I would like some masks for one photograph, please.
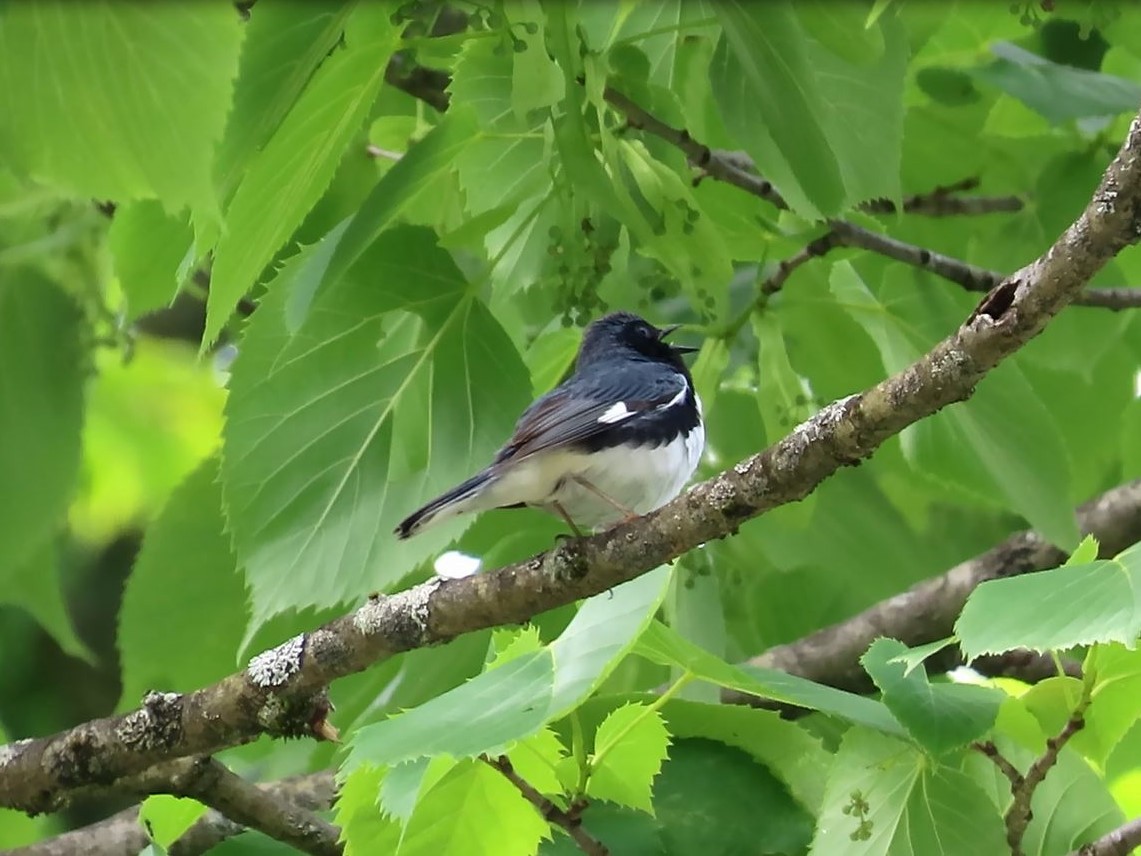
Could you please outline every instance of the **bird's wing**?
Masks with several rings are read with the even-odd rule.
[[[511,438],[497,457],[496,462],[519,458],[539,452],[576,443],[612,429],[646,413],[667,408],[683,402],[688,390],[688,380],[679,373],[661,375],[650,381],[643,377],[622,373],[590,388],[569,381],[538,400],[522,415]]]

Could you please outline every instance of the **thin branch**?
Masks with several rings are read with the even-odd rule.
[[[979,187],[979,178],[972,177],[947,185],[938,186],[930,191],[906,197],[900,206],[888,199],[871,200],[858,206],[864,213],[881,214],[896,213],[901,207],[903,212],[936,217],[1016,212],[1024,208],[1023,200],[1017,196],[963,196],[957,195]]]
[[[795,254],[781,261],[778,266],[776,271],[763,281],[759,287],[760,301],[780,290],[790,275],[798,268],[814,258],[821,257],[843,243],[835,231],[830,230],[811,241]]]
[[[1013,800],[1004,818],[1007,832],[1007,840],[1012,856],[1025,856],[1022,845],[1026,830],[1032,818],[1031,801],[1035,791],[1055,764],[1061,751],[1073,736],[1085,726],[1084,715],[1090,703],[1090,694],[1088,686],[1059,734],[1047,739],[1045,751],[1033,762],[1026,775],[1016,782],[1012,780],[1011,789]]]
[[[1005,278],[1000,272],[971,265],[963,261],[871,231],[842,220],[833,220],[828,223],[844,245],[861,248],[933,273],[969,291],[986,293]],[[1128,309],[1141,308],[1141,287],[1086,288],[1073,301],[1074,305],[1097,307],[1118,311]]]
[[[887,635],[913,647],[949,636],[970,592],[987,580],[1054,568],[1064,562],[1067,555],[1034,531],[1024,531],[1011,536],[989,550],[958,565],[939,576],[924,581],[841,622],[819,630],[795,642],[776,646],[749,661],[751,665],[785,671],[814,681],[853,691],[867,691],[869,679],[858,660],[876,638]],[[1097,537],[1102,557],[1110,557],[1141,540],[1141,479],[1118,486],[1077,508],[1076,516],[1081,532]],[[756,703],[756,698],[727,691],[725,700],[740,703]]]
[[[1137,117],[1086,209],[1041,257],[1012,275],[990,292],[960,327],[913,364],[863,392],[829,404],[774,445],[698,485],[656,511],[593,536],[568,539],[540,555],[478,575],[447,581],[433,580],[389,596],[377,596],[358,609],[256,657],[246,669],[189,694],[151,694],[140,709],[86,723],[52,735],[0,747],[0,806],[35,812],[59,809],[82,787],[107,786],[173,758],[209,754],[260,736],[313,736],[328,712],[327,687],[332,680],[363,670],[398,653],[438,643],[470,631],[526,621],[535,614],[611,589],[704,543],[733,534],[743,522],[805,496],[842,466],[857,464],[906,427],[969,396],[989,371],[1036,336],[1119,251],[1137,241],[1141,210],[1141,117]]]
[[[1023,786],[1025,780],[1023,776],[1017,769],[1001,752],[993,742],[988,740],[972,743],[970,747],[990,759],[1009,782],[1013,791]]]
[[[610,851],[606,846],[592,836],[582,827],[581,812],[585,805],[577,805],[571,810],[563,810],[542,794],[516,772],[507,756],[499,756],[493,759],[485,755],[480,755],[483,761],[504,775],[537,810],[545,820],[564,829],[580,849],[590,856],[609,856]]]
[[[1136,848],[1141,847],[1141,818],[1137,818],[1108,833],[1095,841],[1086,844],[1071,853],[1070,856],[1129,856]]]

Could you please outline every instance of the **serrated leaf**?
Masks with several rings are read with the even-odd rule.
[[[542,729],[535,734],[519,741],[506,753],[515,771],[540,793],[550,795],[563,793],[563,787],[558,774],[558,766],[568,755],[567,749],[557,735],[549,727]]]
[[[1020,647],[1043,651],[1064,649],[1096,642],[1117,642],[1132,646],[1141,632],[1141,547],[1134,546],[1113,559],[985,582],[971,593],[955,626],[965,657],[972,659],[985,653],[998,653]]]
[[[907,653],[907,646],[897,640],[881,638],[875,641],[861,659],[861,663],[881,691],[883,701],[916,741],[933,754],[941,754],[962,746],[980,737],[992,727],[1004,696],[1000,690],[973,685],[949,683],[931,684],[924,670],[918,669],[909,672],[904,664],[894,661]]]
[[[283,321],[291,277],[304,267],[305,253],[290,262],[250,323],[230,383],[222,474],[234,544],[250,585],[254,627],[283,609],[331,605],[394,583],[452,539],[471,518],[452,521],[404,542],[390,535],[396,523],[415,508],[487,464],[529,397],[529,380],[516,351],[485,307],[471,294],[457,267],[424,230],[405,227],[383,234],[350,275],[320,293],[301,328],[291,337]],[[373,561],[381,548],[384,562]]]
[[[287,4],[268,3],[254,12],[246,24],[231,112],[215,160],[215,173],[223,198],[231,193],[251,157],[274,133],[309,81],[314,71],[342,36],[348,16],[357,5],[357,0],[327,0],[319,3]]]
[[[512,78],[516,55],[496,39],[468,40],[454,71],[449,89],[455,102],[471,106],[478,119],[480,130],[459,153],[455,161],[461,185],[465,192],[467,212],[476,217],[505,203],[513,203],[540,193],[549,183],[549,146],[541,130],[548,117],[538,112],[533,118],[518,115],[512,93]],[[560,73],[557,80],[561,87],[563,81]]]
[[[208,459],[175,490],[159,517],[149,527],[127,583],[120,608],[117,639],[122,671],[121,708],[135,708],[148,690],[188,692],[232,672],[247,620],[246,593],[225,529],[217,457]]]
[[[711,704],[672,698],[662,709],[667,728],[676,739],[697,737],[710,739],[741,749],[765,766],[784,783],[793,797],[812,814],[818,811],[822,800],[825,776],[833,755],[825,750],[820,740],[798,724],[782,718],[778,712],[739,705]]]
[[[223,132],[242,35],[239,15],[226,3],[149,4],[105,2],[76,4],[56,2],[22,3],[6,8],[0,24],[0,116],[0,145],[30,172],[79,196],[124,201],[157,197],[170,212],[188,205],[209,217],[217,217],[218,204],[211,179],[213,149]]]
[[[1070,555],[1064,564],[1066,566],[1088,564],[1097,560],[1099,551],[1099,544],[1097,539],[1094,535],[1090,534],[1084,537],[1077,547]]]
[[[8,271],[0,282],[0,429],[4,436],[0,448],[0,575],[7,575],[45,547],[63,520],[78,475],[86,355],[82,350],[83,320],[78,307],[58,286],[29,270]]]
[[[336,824],[340,828],[346,856],[366,856],[380,852],[394,853],[400,839],[401,829],[398,823],[382,814],[376,802],[387,771],[377,767],[365,765],[359,768],[341,782],[334,807]]]
[[[568,627],[555,641],[538,652],[522,655],[406,713],[359,729],[349,743],[349,753],[341,770],[351,770],[363,763],[392,764],[419,757],[445,754],[455,757],[469,757],[482,753],[501,754],[511,742],[536,734],[544,724],[563,716],[593,692],[617,664],[652,617],[664,597],[670,572],[661,568],[585,601]]]
[[[321,287],[327,287],[341,279],[383,232],[396,224],[401,213],[437,185],[436,179],[452,170],[457,156],[469,142],[477,127],[474,111],[458,103],[452,106],[439,125],[409,149],[373,189],[348,224],[320,281]]]
[[[898,198],[903,119],[903,86],[907,54],[906,36],[897,22],[885,18],[874,24],[885,43],[881,57],[855,65],[807,37],[791,2],[744,3],[739,1],[715,5],[725,33],[715,51],[710,70],[713,93],[727,128],[752,156],[761,172],[774,182],[795,212],[812,217],[835,214],[854,201],[879,196]]]
[[[116,274],[127,300],[127,317],[133,319],[149,311],[167,306],[174,300],[179,288],[179,271],[193,244],[193,232],[185,218],[167,214],[159,201],[143,200],[118,206],[108,234],[108,242]]]
[[[938,856],[973,856],[980,853],[1001,853],[1006,848],[1003,824],[996,807],[979,787],[961,772],[946,766],[932,766],[919,751],[894,739],[856,727],[845,734],[828,780],[824,803],[810,853],[822,856],[839,853],[863,856],[910,853]]]
[[[885,707],[879,702],[819,684],[776,670],[732,666],[681,637],[674,630],[655,620],[637,641],[634,652],[650,661],[687,670],[700,679],[742,692],[839,716],[852,722],[866,725],[889,734],[902,734],[902,729]]]
[[[405,825],[411,818],[417,805],[458,763],[456,759],[446,756],[437,756],[430,758],[422,758],[398,764],[388,768],[381,783],[377,801],[383,813]]]
[[[586,791],[589,796],[654,813],[651,795],[654,780],[667,756],[670,737],[660,713],[640,704],[628,704],[613,710],[596,730],[590,777]]]
[[[945,638],[908,649],[891,658],[890,663],[902,663],[905,667],[905,676],[922,665],[924,661],[940,651],[956,643],[957,639],[953,635]]]
[[[240,298],[252,287],[261,273],[326,189],[347,145],[360,129],[384,77],[387,59],[399,42],[400,30],[390,22],[391,12],[384,5],[363,4],[350,17],[345,32],[346,47],[327,58],[264,148],[252,159],[226,211],[226,229],[215,251],[203,344],[208,345],[214,341]]]
[[[655,784],[654,793],[656,813],[664,847],[656,852],[674,855],[709,853],[734,855],[803,853],[811,837],[812,817],[804,808],[796,803],[776,776],[742,750],[709,740],[686,739],[675,742]],[[590,811],[583,814],[588,824]]]
[[[472,760],[460,763],[418,804],[406,829],[398,851],[399,856],[528,856],[537,850],[540,840],[549,833],[548,824],[512,783],[498,771],[481,761]]]

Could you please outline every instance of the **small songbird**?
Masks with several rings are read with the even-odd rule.
[[[597,529],[652,511],[678,495],[694,472],[704,448],[705,436],[701,404],[682,356],[698,349],[668,344],[665,339],[677,326],[659,329],[632,313],[617,312],[597,320],[586,329],[571,376],[532,404],[519,419],[513,433],[490,466],[408,516],[394,530],[399,538],[409,538],[429,525],[463,514],[501,508],[536,506],[562,516],[578,535],[580,526]]]

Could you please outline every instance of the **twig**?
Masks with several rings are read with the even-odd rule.
[[[1049,771],[1057,762],[1059,754],[1071,738],[1085,726],[1084,714],[1090,703],[1090,696],[1088,687],[1059,734],[1047,739],[1044,753],[1036,759],[1024,776],[1011,783],[1013,801],[1004,818],[1007,832],[1007,840],[1012,856],[1024,856],[1022,842],[1032,817],[1031,802],[1034,792],[1044,780]],[[991,757],[997,765],[1001,756],[997,753]]]
[[[1123,825],[1092,842],[1086,844],[1071,853],[1070,856],[1129,856],[1136,848],[1141,847],[1141,818],[1137,818]]]
[[[1023,776],[1017,769],[1001,752],[993,742],[988,740],[972,743],[971,748],[989,758],[1007,779],[1013,791],[1023,786],[1025,780]]]
[[[936,217],[967,215],[976,215],[1001,212],[1015,212],[1021,210],[1024,204],[1021,198],[1013,195],[1001,196],[979,196],[967,197],[956,195],[977,188],[980,179],[972,177],[947,185],[938,186],[930,191],[906,197],[898,207],[892,200],[882,199],[871,200],[858,206],[862,212],[876,214],[896,213],[901,207],[903,212]]]
[[[763,281],[759,287],[760,301],[780,290],[790,275],[798,268],[812,259],[823,256],[842,243],[836,232],[830,230],[811,241],[795,254],[781,261],[776,271]]]
[[[828,223],[839,236],[842,244],[863,249],[931,272],[969,291],[986,293],[1005,278],[1002,273],[971,265],[963,261],[871,231],[842,220],[833,220]],[[1085,288],[1073,301],[1074,305],[1097,307],[1117,311],[1141,307],[1141,287]]]
[[[505,756],[499,756],[493,759],[481,754],[480,759],[500,772],[516,787],[528,802],[532,803],[544,819],[564,829],[582,851],[591,856],[609,856],[610,851],[606,846],[592,836],[582,827],[581,813],[586,803],[577,803],[569,810],[563,810],[516,773],[509,759]]]

